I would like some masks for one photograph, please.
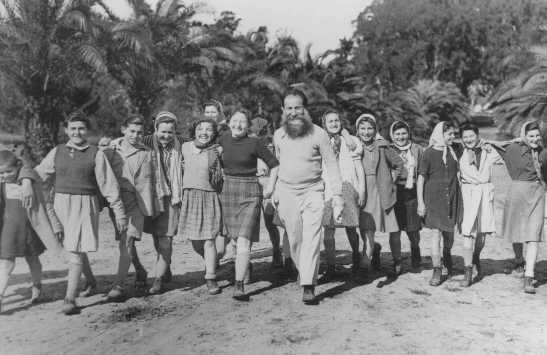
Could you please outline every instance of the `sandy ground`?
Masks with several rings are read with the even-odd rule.
[[[453,252],[458,275],[436,288],[428,286],[431,270],[430,258],[424,258],[422,271],[409,273],[408,242],[403,235],[406,272],[395,281],[387,277],[392,267],[387,235],[378,234],[378,240],[382,245],[382,271],[353,275],[350,271],[349,246],[342,231],[337,234],[337,260],[341,267],[340,279],[320,285],[317,290],[320,300],[318,306],[304,306],[301,302],[301,290],[297,284],[285,282],[281,275],[270,271],[271,250],[266,232],[262,229],[261,240],[253,249],[254,282],[246,288],[251,294],[250,302],[236,302],[231,297],[232,265],[225,260],[218,274],[223,291],[219,296],[208,296],[203,280],[203,263],[187,242],[175,240],[173,261],[174,281],[164,294],[156,296],[134,295],[132,274],[128,281],[129,298],[124,303],[106,303],[103,296],[113,284],[118,250],[109,223],[103,217],[101,251],[90,255],[93,269],[98,277],[100,294],[77,301],[83,308],[80,315],[66,317],[60,313],[66,282],[66,265],[45,253],[43,258],[45,302],[34,306],[28,305],[30,281],[27,265],[22,259],[18,261],[5,301],[6,312],[0,316],[0,354],[210,354],[328,354],[337,353],[360,354],[424,354],[459,353],[544,354],[547,347],[547,332],[545,325],[547,312],[547,267],[545,247],[541,247],[537,276],[538,286],[536,296],[522,293],[522,278],[503,274],[503,268],[512,254],[509,243],[499,237],[488,240],[482,256],[486,277],[466,290],[459,287],[463,269],[461,237],[457,237]],[[153,245],[148,237],[138,245],[144,263],[150,271],[154,260]],[[497,172],[497,211],[501,213],[507,176],[500,167]],[[424,231],[422,235],[422,253],[429,255],[430,232]]]

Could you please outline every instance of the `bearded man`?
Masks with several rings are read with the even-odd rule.
[[[283,120],[282,125],[275,133],[273,139],[277,157],[280,163],[276,176],[271,176],[277,182],[273,199],[277,206],[280,219],[286,230],[288,236],[291,254],[299,273],[300,283],[303,288],[303,303],[308,304],[316,304],[315,287],[317,282],[324,201],[324,183],[322,179],[322,166],[326,169],[333,191],[333,206],[335,219],[340,220],[343,204],[341,196],[341,177],[334,153],[330,145],[328,135],[322,128],[313,124],[305,108],[306,99],[304,95],[298,91],[291,91],[285,97],[283,103]]]

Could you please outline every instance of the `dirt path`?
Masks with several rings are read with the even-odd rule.
[[[457,353],[544,354],[547,347],[547,285],[547,264],[543,245],[537,275],[539,285],[536,296],[526,295],[522,292],[522,279],[501,273],[506,259],[511,257],[510,244],[500,237],[488,240],[483,256],[485,278],[468,289],[461,289],[458,282],[462,277],[461,238],[457,238],[454,249],[456,266],[460,274],[436,289],[427,285],[430,274],[430,260],[426,257],[422,272],[404,274],[393,282],[385,277],[391,266],[387,236],[379,234],[378,239],[383,246],[381,271],[353,276],[349,270],[350,259],[349,246],[342,232],[337,234],[338,262],[345,267],[339,280],[320,285],[317,290],[321,301],[318,306],[302,306],[300,289],[295,283],[286,283],[269,270],[270,252],[267,235],[263,229],[260,243],[254,247],[253,261],[256,281],[248,287],[252,297],[249,302],[239,303],[231,299],[231,264],[224,263],[219,273],[224,292],[217,296],[209,296],[203,283],[202,262],[187,243],[176,240],[173,270],[176,276],[168,291],[160,296],[135,297],[131,287],[131,298],[123,303],[103,303],[103,294],[77,301],[84,307],[80,315],[66,317],[60,314],[65,287],[66,266],[46,255],[43,259],[45,273],[44,290],[48,298],[45,303],[30,307],[28,303],[30,280],[24,260],[19,260],[5,301],[7,313],[0,315],[0,354],[174,354],[215,353],[238,354],[325,354],[339,353],[360,354],[424,354]],[[113,240],[110,225],[104,224],[101,252],[91,255],[93,269],[98,276],[101,293],[107,292],[114,279],[117,247]],[[140,253],[146,266],[150,269],[154,258],[151,240],[145,239],[140,246]],[[503,189],[507,177],[499,170],[497,204],[499,213],[504,196]],[[422,241],[423,255],[429,255],[429,232],[424,231]],[[409,251],[408,241],[403,237],[403,251]],[[404,266],[409,269],[408,253]]]

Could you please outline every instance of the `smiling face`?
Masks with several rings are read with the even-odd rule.
[[[213,105],[209,105],[204,107],[204,115],[206,118],[210,118],[216,120],[220,114],[220,113],[217,107]]]
[[[233,138],[234,137],[243,137],[247,135],[249,127],[249,124],[247,118],[244,114],[240,112],[236,112],[231,118],[229,123],[229,127],[232,133]]]
[[[456,130],[452,127],[449,127],[443,134],[444,143],[448,146],[453,144],[455,137]]]
[[[161,144],[165,146],[166,145],[173,141],[175,137],[175,125],[174,123],[170,123],[164,122],[165,123],[161,123],[157,126],[156,133],[155,133],[160,143]]]
[[[140,143],[142,138],[144,134],[144,126],[139,124],[130,124],[126,126],[128,127],[122,127],[122,133],[124,137],[125,140],[131,145],[136,145]]]
[[[325,118],[325,128],[328,133],[333,134],[338,134],[342,130],[342,126],[340,118],[338,114],[336,113],[329,113]]]
[[[212,141],[215,131],[214,133],[214,128],[212,123],[208,122],[202,122],[196,126],[195,133],[195,137],[198,142],[203,145],[205,145]]]
[[[19,173],[20,167],[21,166],[20,162],[15,163],[17,164],[6,164],[0,165],[0,182],[5,183],[12,183],[16,182]]]
[[[284,115],[288,118],[292,118],[300,115],[304,115],[304,108],[303,101],[301,97],[296,95],[290,95],[285,98],[283,104],[282,110]]]
[[[359,125],[357,131],[358,134],[362,141],[366,143],[371,143],[376,135],[376,130],[375,126],[371,123],[367,121],[362,121]]]
[[[533,129],[527,132],[526,133],[525,138],[530,146],[531,148],[535,149],[539,147],[542,137],[539,129]]]
[[[73,144],[78,146],[83,145],[87,142],[87,135],[88,129],[85,122],[77,121],[68,122],[66,129],[65,127],[65,132],[69,138],[69,141]]]
[[[462,133],[462,140],[466,148],[471,149],[475,148],[477,145],[479,140],[479,136],[472,130],[464,130]]]
[[[407,128],[401,127],[393,132],[393,141],[397,146],[402,147],[408,145],[410,136],[408,131]]]

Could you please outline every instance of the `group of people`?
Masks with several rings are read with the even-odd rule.
[[[314,124],[306,109],[306,98],[300,91],[289,91],[283,99],[281,124],[272,137],[261,137],[265,127],[253,121],[247,109],[236,109],[226,121],[220,102],[212,101],[204,105],[203,117],[193,123],[190,140],[182,139],[177,133],[177,117],[171,112],[159,112],[154,119],[154,134],[144,137],[144,119],[137,115],[130,116],[122,125],[122,137],[92,145],[86,140],[90,121],[81,113],[71,114],[66,123],[67,143],[57,146],[32,170],[10,151],[0,151],[0,234],[0,306],[16,257],[25,257],[30,267],[33,284],[31,302],[39,302],[41,295],[41,265],[38,257],[46,248],[55,253],[67,253],[69,272],[63,311],[66,315],[77,313],[76,297],[95,294],[97,286],[87,254],[99,249],[99,214],[104,207],[108,208],[119,244],[118,272],[115,283],[106,297],[113,300],[122,299],[126,292],[124,286],[131,263],[135,269],[135,288],[153,294],[160,293],[171,279],[172,240],[179,237],[190,240],[195,251],[203,258],[208,292],[213,295],[221,292],[216,280],[217,266],[228,247],[235,253],[234,299],[248,299],[244,286],[252,276],[250,257],[253,242],[258,242],[262,213],[273,247],[273,267],[286,269],[290,278],[299,278],[305,304],[316,304],[315,288],[318,278],[320,248],[323,240],[327,265],[325,277],[335,276],[335,229],[344,227],[352,250],[352,269],[356,271],[379,267],[381,246],[374,241],[376,231],[388,233],[395,276],[402,273],[401,232],[405,231],[410,241],[412,268],[421,266],[420,231],[423,226],[432,230],[431,257],[434,270],[429,284],[439,286],[453,271],[451,250],[457,230],[464,239],[465,274],[461,286],[469,286],[474,280],[474,269],[481,276],[480,255],[488,236],[495,232],[492,175],[494,165],[503,160],[512,179],[505,204],[502,233],[512,241],[515,254],[514,269],[524,273],[524,292],[535,293],[533,278],[539,243],[542,239],[545,204],[543,167],[547,165],[542,149],[540,129],[536,121],[523,125],[521,137],[509,142],[486,142],[480,138],[478,128],[471,123],[460,126],[461,143],[455,143],[456,128],[450,121],[436,124],[426,149],[412,141],[411,128],[404,121],[396,121],[390,127],[389,140],[379,135],[376,117],[365,113],[355,120],[355,137],[349,133],[339,112],[330,109],[321,116],[322,128]],[[156,253],[153,283],[147,290],[148,273],[139,260],[137,245],[143,233],[152,234]],[[83,290],[78,292],[82,272],[85,278]]]

